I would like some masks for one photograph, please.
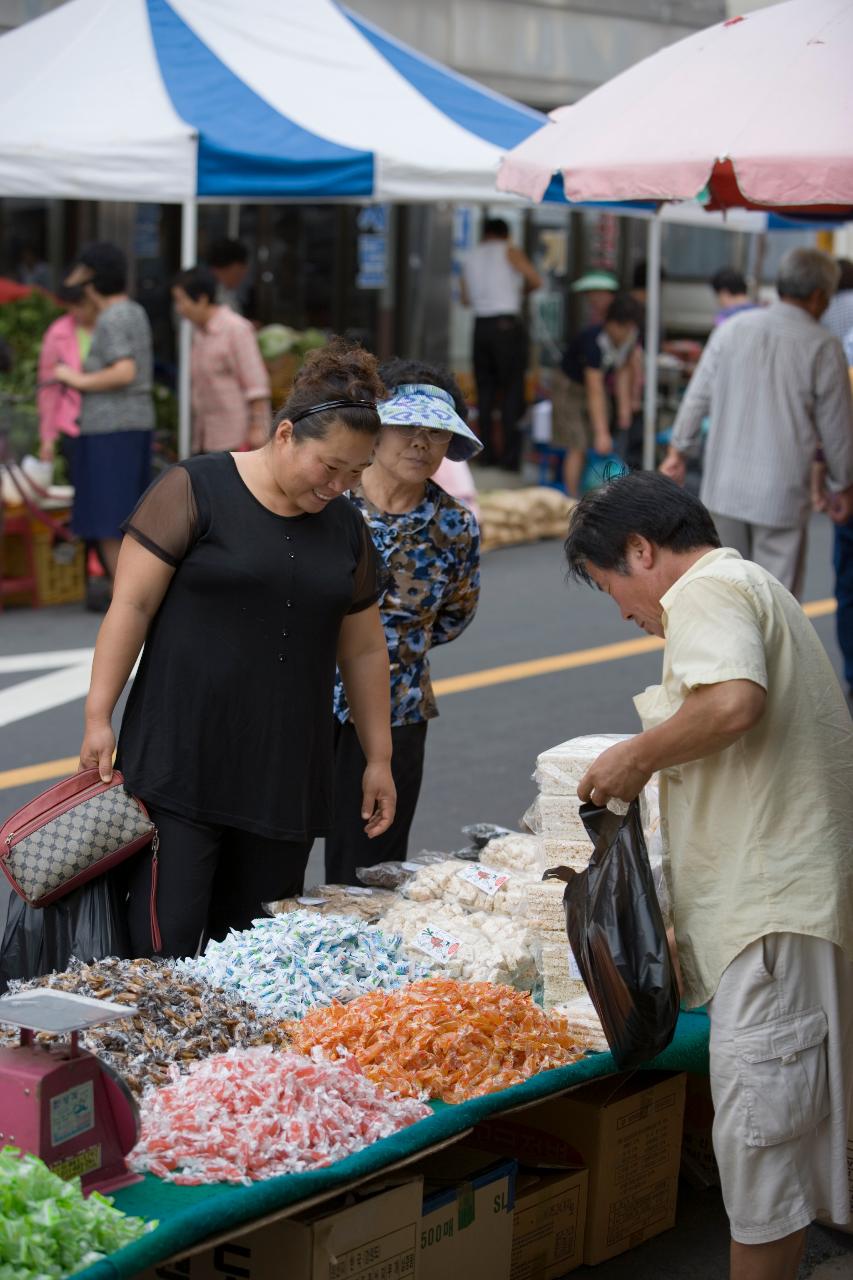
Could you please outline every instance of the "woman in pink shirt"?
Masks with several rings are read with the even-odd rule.
[[[80,286],[61,286],[57,295],[68,307],[68,311],[49,326],[44,335],[39,357],[37,402],[39,414],[40,458],[47,462],[54,458],[57,439],[61,437],[76,438],[79,434],[78,418],[81,404],[81,393],[54,379],[54,367],[61,362],[79,373],[88,353],[97,316],[94,306]]]

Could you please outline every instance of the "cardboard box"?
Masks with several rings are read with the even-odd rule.
[[[674,1225],[675,1218],[685,1093],[685,1073],[640,1072],[602,1078],[553,1100],[484,1123],[475,1130],[474,1140],[482,1148],[514,1154],[520,1163],[586,1166],[589,1170],[589,1188],[583,1261],[591,1265],[613,1257]]]
[[[689,1185],[701,1190],[720,1185],[719,1171],[713,1149],[712,1136],[714,1109],[708,1076],[688,1073],[686,1077],[686,1089],[681,1161],[681,1175]]]
[[[283,1280],[392,1280],[418,1280],[418,1231],[423,1193],[422,1180],[418,1176],[392,1188],[357,1199],[357,1192],[291,1218],[281,1218],[266,1225],[207,1247],[189,1257],[143,1272],[140,1280]]]
[[[419,1162],[416,1170],[424,1175],[424,1196],[420,1229],[418,1280],[509,1280],[513,1239],[514,1190],[517,1167],[514,1159],[498,1158],[492,1154],[457,1145]]]
[[[588,1170],[555,1171],[520,1169],[517,1176],[510,1280],[557,1280],[580,1265],[583,1257],[588,1186]]]

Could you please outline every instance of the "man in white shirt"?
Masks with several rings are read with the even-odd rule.
[[[819,323],[837,287],[840,271],[835,261],[822,251],[800,248],[789,251],[781,262],[777,282],[778,301],[769,307],[736,314],[713,332],[691,381],[674,424],[670,449],[660,470],[683,484],[687,456],[699,440],[704,418],[711,415],[703,469],[701,499],[713,514],[722,543],[765,567],[797,596],[802,586],[807,526],[812,507],[811,472],[816,458],[825,464],[833,496],[828,501],[832,518],[840,524],[853,514],[853,401],[842,344]]]
[[[541,278],[523,250],[510,242],[508,224],[501,218],[489,218],[484,221],[481,243],[467,256],[462,279],[462,301],[475,311],[473,363],[477,388],[479,433],[485,447],[479,461],[487,465],[494,464],[516,471],[520,463],[520,444],[518,424],[525,407],[525,377],[527,361],[527,336],[521,312],[523,294],[541,287]],[[495,400],[501,394],[502,433],[499,445],[496,440],[492,422]]]
[[[793,597],[767,571],[720,544],[710,513],[699,501],[659,474],[635,472],[584,496],[572,515],[566,549],[570,573],[611,595],[626,620],[665,640],[662,682],[635,698],[644,731],[600,755],[578,785],[579,798],[604,806],[611,797],[632,801],[652,775],[659,772],[664,863],[687,1006],[707,1005],[711,1022],[711,1084],[715,1108],[713,1138],[731,1230],[731,1280],[795,1280],[809,1222],[819,1215],[844,1224],[849,1214],[846,1144],[853,1089],[853,725],[840,687],[819,638]]]

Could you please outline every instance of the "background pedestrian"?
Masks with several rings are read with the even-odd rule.
[[[812,467],[817,457],[832,487],[831,505],[825,497],[820,476],[817,482],[818,501],[829,508],[833,520],[843,524],[853,513],[853,404],[846,360],[840,342],[818,323],[835,290],[841,272],[832,258],[821,251],[801,248],[790,250],[781,261],[777,282],[778,302],[736,315],[714,331],[691,380],[675,421],[671,445],[660,470],[683,484],[687,456],[699,440],[704,417],[710,414],[700,497],[713,514],[722,543],[763,566],[797,596],[801,592],[808,522],[812,506]]]
[[[521,248],[511,243],[508,225],[504,219],[489,218],[484,221],[481,243],[469,254],[464,266],[462,281],[462,301],[474,311],[473,365],[477,391],[479,435],[484,447],[480,461],[485,465],[497,465],[513,472],[520,464],[520,445],[519,422],[525,410],[525,378],[528,355],[528,338],[522,315],[522,301],[524,294],[540,287],[543,280]],[[494,430],[493,412],[500,396],[502,433],[498,438]]]
[[[145,310],[127,295],[127,265],[124,253],[115,245],[101,241],[84,249],[65,284],[82,289],[84,298],[96,310],[97,318],[90,347],[82,372],[61,361],[54,366],[53,378],[82,393],[78,439],[74,447],[73,473],[75,490],[72,524],[75,534],[86,542],[94,543],[110,583],[114,580],[121,539],[121,525],[150,481],[154,411],[152,399],[153,367],[151,330]]]
[[[213,272],[201,265],[179,273],[173,286],[172,295],[178,314],[193,323],[192,366],[192,452],[196,453],[255,448],[265,443],[269,433],[271,405],[269,375],[260,353],[254,328],[249,322],[228,307],[215,302],[217,283]]]

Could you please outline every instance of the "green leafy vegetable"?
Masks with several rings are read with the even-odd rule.
[[[43,1161],[32,1155],[21,1155],[17,1148],[5,1147],[0,1152],[0,1280],[60,1280],[134,1241],[158,1224],[127,1216],[114,1207],[111,1199],[95,1192],[83,1197],[78,1177],[67,1182],[50,1171]]]

